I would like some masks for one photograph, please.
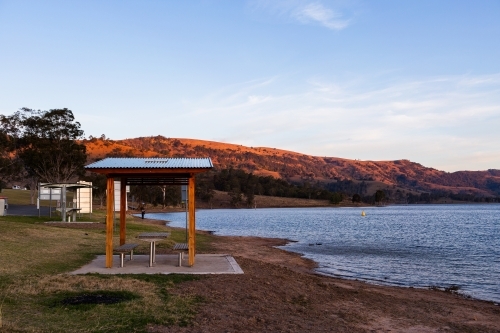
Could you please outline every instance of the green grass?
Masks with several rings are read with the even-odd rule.
[[[44,216],[40,217],[34,216],[3,216],[5,217],[0,217],[0,219],[7,220],[10,222],[20,223],[25,224],[41,224],[45,222],[53,221],[55,219],[53,218],[46,217]]]
[[[189,275],[106,275],[92,274],[76,276],[67,274],[89,262],[98,254],[103,254],[105,245],[105,231],[101,229],[58,228],[44,224],[47,218],[10,216],[0,217],[0,310],[3,330],[10,332],[145,332],[148,325],[152,324],[165,325],[188,325],[195,314],[197,307],[203,300],[195,295],[183,297],[177,296],[171,292],[177,284],[199,279],[204,277]],[[165,226],[148,224],[130,217],[127,220],[127,237],[132,240],[139,232],[166,230]],[[63,300],[77,298],[84,295],[88,298],[111,297],[123,297],[120,302],[73,305]],[[158,243],[158,247],[168,247],[175,242],[184,241],[184,230],[171,230],[171,239]],[[200,250],[209,248],[210,238],[206,235],[197,235],[197,244]],[[104,211],[99,211],[94,214],[98,219],[103,219]],[[149,248],[145,243],[143,251],[147,253]]]
[[[31,190],[20,190],[6,189],[2,189],[0,196],[7,197],[9,204],[20,205],[31,205]],[[40,200],[40,206],[48,207],[51,205],[53,208],[56,204],[56,201],[52,199],[52,203],[50,204],[49,200]],[[70,202],[73,198],[73,192],[67,192],[67,201]],[[34,204],[36,204],[36,196],[34,199]]]
[[[26,190],[18,190],[6,189],[2,189],[0,196],[3,196],[8,198],[8,203],[11,204],[30,204],[30,191]]]

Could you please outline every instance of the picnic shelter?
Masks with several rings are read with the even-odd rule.
[[[85,166],[88,171],[104,174],[107,178],[106,219],[106,267],[110,269],[113,265],[113,246],[114,192],[114,180],[120,180],[120,245],[124,245],[126,241],[126,185],[187,185],[188,189],[188,261],[190,266],[194,265],[196,249],[195,238],[196,225],[195,218],[195,178],[196,174],[208,171],[214,167],[210,158],[179,158],[169,157],[167,158],[107,158]]]

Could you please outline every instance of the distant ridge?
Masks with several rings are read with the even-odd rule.
[[[217,169],[236,168],[258,175],[280,178],[290,181],[304,181],[328,183],[338,180],[345,180],[364,181],[370,184],[377,184],[395,188],[402,188],[420,192],[439,190],[455,193],[467,193],[486,196],[500,196],[500,170],[494,169],[483,171],[461,171],[450,173],[423,166],[418,163],[407,160],[383,161],[366,161],[352,160],[335,157],[324,157],[312,156],[280,149],[264,147],[249,147],[233,144],[193,139],[173,138],[168,138],[161,136],[143,137],[120,140],[112,140],[104,138],[93,138],[82,141],[86,144],[89,163],[106,157],[164,157],[168,156],[179,157],[210,157]]]

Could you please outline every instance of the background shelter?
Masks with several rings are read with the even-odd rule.
[[[168,158],[109,158],[90,164],[85,167],[88,171],[104,174],[107,178],[106,221],[106,267],[111,269],[113,262],[113,225],[114,179],[120,179],[120,246],[126,243],[126,185],[187,185],[189,194],[188,203],[188,253],[190,266],[194,265],[195,250],[195,175],[213,169],[211,158]]]
[[[80,182],[76,183],[40,183],[39,188],[37,201],[37,205],[40,217],[40,200],[49,200],[50,203],[54,197],[59,196],[59,207],[55,207],[58,211],[60,209],[62,222],[66,222],[67,213],[72,213],[73,221],[76,221],[76,213],[81,211],[81,202],[75,194],[70,207],[68,207],[67,199],[67,190],[72,191],[76,194],[79,189],[89,189],[89,195],[91,195],[92,183],[90,182]],[[49,205],[49,217],[52,213],[52,207]],[[91,196],[88,200],[88,204],[92,205]],[[59,190],[56,192],[52,192],[53,189]],[[87,212],[91,213],[91,209]]]

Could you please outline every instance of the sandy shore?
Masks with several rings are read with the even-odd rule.
[[[200,280],[182,284],[175,292],[181,295],[197,295],[202,299],[193,324],[188,327],[149,327],[149,332],[500,332],[500,307],[491,302],[469,299],[447,292],[423,289],[378,286],[358,281],[345,280],[323,276],[314,273],[315,263],[297,255],[274,247],[285,244],[286,240],[249,237],[214,236],[211,253],[231,253],[244,271],[245,275],[214,275],[205,277]]]

